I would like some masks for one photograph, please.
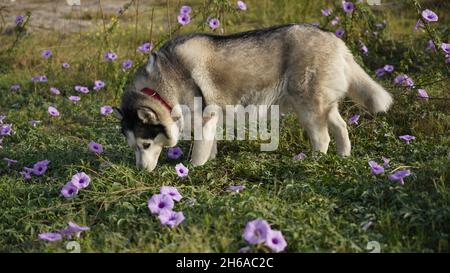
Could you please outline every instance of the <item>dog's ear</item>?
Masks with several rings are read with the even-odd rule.
[[[156,60],[156,54],[154,53],[152,53],[149,58],[149,61],[146,67],[146,70],[150,75],[153,71],[155,66]]]
[[[113,109],[114,117],[119,120],[122,120],[123,118],[123,113],[121,109],[116,107],[113,107]]]
[[[149,124],[154,125],[159,124],[159,121],[155,112],[148,108],[140,108],[137,110],[137,114],[140,120],[145,124]]]

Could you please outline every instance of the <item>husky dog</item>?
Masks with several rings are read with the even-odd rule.
[[[176,146],[183,124],[183,113],[175,109],[175,105],[186,105],[193,109],[193,97],[201,97],[205,105],[215,105],[222,107],[229,105],[281,105],[281,109],[291,109],[297,116],[300,123],[307,133],[314,151],[327,152],[330,140],[329,129],[337,142],[337,151],[340,156],[350,156],[351,146],[346,125],[338,110],[338,102],[346,96],[361,104],[374,113],[387,111],[393,102],[391,95],[372,79],[356,62],[343,41],[330,32],[324,31],[310,25],[292,24],[222,36],[203,34],[191,34],[177,37],[169,41],[149,57],[148,63],[137,70],[134,81],[124,92],[120,109],[122,131],[131,147],[135,149],[137,166],[151,171],[155,168],[162,148]],[[215,140],[207,137],[201,140],[194,140],[191,161],[194,166],[202,165],[215,156],[217,148]],[[202,123],[203,135],[215,135],[218,120],[213,116]]]

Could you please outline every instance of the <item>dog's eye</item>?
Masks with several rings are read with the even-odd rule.
[[[144,143],[143,145],[143,149],[148,149],[149,148],[151,144],[149,143]]]

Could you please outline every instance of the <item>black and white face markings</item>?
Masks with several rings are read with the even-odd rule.
[[[126,109],[122,109],[121,129],[127,140],[129,146],[135,149],[136,159],[136,166],[151,171],[156,167],[158,159],[164,145],[164,142],[167,138],[165,127],[160,124],[151,124],[145,123],[140,119],[135,111]]]

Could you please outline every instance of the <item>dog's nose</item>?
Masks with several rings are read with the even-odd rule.
[[[137,162],[136,164],[137,168],[147,170],[145,171],[151,172],[156,168],[157,162]]]

